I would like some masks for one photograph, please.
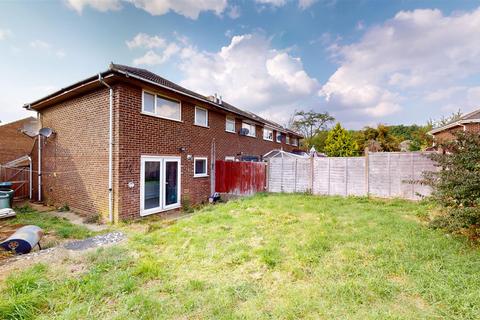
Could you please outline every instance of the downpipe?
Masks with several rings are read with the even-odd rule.
[[[112,223],[114,222],[113,213],[113,88],[105,82],[103,78],[99,72],[98,77],[99,82],[106,86],[109,90],[109,139],[108,158],[109,156],[108,163],[108,208],[109,222]]]

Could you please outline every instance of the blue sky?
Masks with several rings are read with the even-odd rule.
[[[67,85],[106,69],[110,61],[146,68],[203,94],[219,93],[228,102],[285,124],[294,110],[330,111],[346,128],[357,128],[380,123],[393,124],[425,123],[429,119],[460,109],[465,112],[480,106],[480,1],[404,1],[278,0],[235,1],[223,0],[195,1],[141,0],[67,0],[63,1],[32,1],[0,2],[0,88],[0,121],[9,122],[29,114],[21,106]]]

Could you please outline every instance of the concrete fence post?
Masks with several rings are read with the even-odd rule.
[[[295,159],[295,164],[294,179],[294,193],[298,192],[297,191],[297,173],[298,159]]]
[[[315,173],[314,168],[315,158],[312,156],[310,159],[310,189],[312,194],[314,194],[314,185]]]
[[[327,169],[328,175],[328,180],[327,191],[327,195],[330,195],[330,178],[331,180],[330,175],[330,163],[331,159],[332,158],[328,157],[328,165]]]
[[[369,149],[367,146],[364,151],[365,163],[365,191],[367,198],[369,195],[369,156]]]
[[[345,167],[344,171],[345,177],[345,196],[348,196],[348,157],[346,157],[345,160]]]
[[[390,167],[391,159],[391,155],[389,152],[387,155],[387,165],[388,183],[388,195],[390,198],[391,194],[391,165]]]

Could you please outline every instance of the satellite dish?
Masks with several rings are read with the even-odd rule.
[[[35,137],[39,134],[40,127],[40,123],[36,119],[32,119],[32,120],[24,124],[22,128],[19,130],[23,133],[32,138]]]
[[[53,129],[46,127],[47,128],[43,128],[39,130],[39,135],[43,136],[47,138],[48,138],[54,133]]]

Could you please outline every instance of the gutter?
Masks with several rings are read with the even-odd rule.
[[[108,161],[108,210],[109,222],[112,223],[114,222],[113,215],[113,88],[105,82],[100,72],[98,75],[98,81],[109,89],[109,132],[108,155],[109,158]]]
[[[465,124],[474,123],[480,123],[480,119],[471,119],[467,120],[459,120],[450,124],[446,125],[442,127],[430,130],[430,131],[427,133],[431,135],[457,126],[463,126],[465,131]]]

